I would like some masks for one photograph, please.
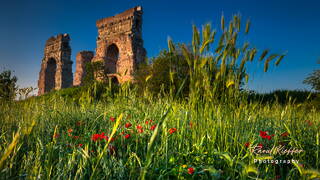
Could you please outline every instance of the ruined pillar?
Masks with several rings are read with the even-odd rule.
[[[86,74],[86,64],[91,62],[92,58],[93,58],[94,54],[92,51],[82,51],[78,53],[76,57],[76,69],[74,77],[73,85],[75,86],[79,86],[83,85],[84,78]]]
[[[53,90],[58,90],[64,88],[71,87],[73,82],[72,69],[71,53],[71,49],[69,44],[70,38],[68,34],[60,34],[56,36],[49,38],[46,42],[44,52],[44,56],[42,60],[41,69],[39,74],[38,87],[39,90],[37,95],[41,95],[45,93],[49,92]]]
[[[96,54],[92,61],[94,62],[98,61],[102,61],[105,66],[105,73],[110,77],[115,76],[120,83],[133,79],[133,73],[139,63],[144,61],[146,55],[146,51],[143,46],[142,31],[142,8],[138,6],[121,13],[114,16],[105,18],[97,21],[96,24],[98,31]]]

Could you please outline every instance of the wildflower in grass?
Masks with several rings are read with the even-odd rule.
[[[267,135],[267,131],[260,131],[260,135],[259,136],[263,138],[265,138]]]
[[[125,137],[125,139],[129,139],[131,135],[129,134],[127,134],[123,137]]]
[[[152,130],[153,131],[156,127],[156,125],[152,125],[150,128],[150,130]]]
[[[82,144],[78,144],[78,147],[82,147],[84,145]]]
[[[73,131],[73,129],[68,129],[68,133],[72,133]]]
[[[136,130],[140,133],[143,133],[143,129],[141,128],[140,128]]]
[[[269,134],[268,136],[267,134],[266,139],[271,140],[271,136]]]
[[[272,135],[271,136],[267,134],[267,131],[260,131],[260,135],[259,135],[261,138],[271,140],[272,136],[274,136],[274,134]]]
[[[127,128],[131,127],[133,125],[130,123],[126,123],[125,126]]]
[[[190,167],[189,169],[188,167],[188,174],[190,174],[190,175],[194,174],[194,168]]]
[[[246,145],[244,146],[248,148],[250,146],[250,142],[246,142],[245,144]]]
[[[256,146],[259,147],[262,149],[263,147],[263,143],[262,145],[261,143]]]
[[[140,125],[137,125],[136,127],[137,129],[141,129],[144,128]]]
[[[91,138],[93,141],[96,141],[100,139],[100,134],[93,134]]]
[[[73,136],[74,139],[79,139],[79,136]]]
[[[187,168],[187,165],[185,164],[181,166],[184,168]]]
[[[189,123],[190,128],[192,128],[193,124],[194,123],[190,122]]]
[[[144,123],[147,125],[152,123],[152,120],[148,120]]]
[[[77,127],[78,126],[81,126],[82,122],[81,124],[81,121],[80,121],[76,122]]]
[[[104,133],[100,133],[102,134],[93,134],[91,138],[93,141],[101,140],[106,139],[104,140],[108,140],[108,137],[104,135],[106,134]]]
[[[175,128],[171,128],[170,130],[169,128],[169,133],[172,134],[176,132],[178,130]]]
[[[281,134],[281,137],[286,137],[290,134],[287,132],[285,132]]]
[[[61,134],[55,133],[53,137],[56,138],[58,138],[60,135]]]
[[[115,120],[115,118],[114,117],[110,117],[110,119],[113,123]]]

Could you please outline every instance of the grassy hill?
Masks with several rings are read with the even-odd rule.
[[[259,177],[265,179],[284,177],[295,179],[304,177],[319,176],[319,172],[314,170],[319,168],[319,123],[320,113],[314,108],[310,108],[309,102],[292,103],[288,102],[284,103],[275,102],[267,103],[259,101],[242,101],[238,103],[207,103],[203,102],[194,106],[185,100],[166,97],[157,97],[146,94],[142,97],[133,88],[121,87],[117,90],[112,90],[107,86],[97,84],[92,86],[71,88],[46,94],[40,97],[31,98],[25,101],[10,103],[1,103],[0,108],[1,129],[0,140],[1,159],[0,164],[0,177],[7,179],[25,178],[30,179],[68,178],[73,179],[133,179],[145,177],[147,179],[162,178],[197,179],[243,179]],[[304,151],[300,153],[284,154],[274,154],[256,153],[260,147],[265,150],[282,145],[287,149],[298,149]],[[297,163],[280,163],[280,160],[293,160],[297,160]]]

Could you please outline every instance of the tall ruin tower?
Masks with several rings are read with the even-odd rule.
[[[44,57],[42,60],[41,69],[39,74],[38,87],[39,88],[38,95],[46,93],[52,90],[58,90],[64,88],[71,87],[73,81],[72,68],[71,53],[71,49],[69,44],[70,38],[68,34],[60,34],[56,36],[49,38],[46,42],[44,52]]]
[[[146,55],[146,51],[143,47],[142,30],[142,7],[138,6],[116,15],[99,20],[96,23],[98,30],[97,47],[95,56],[92,60],[93,62],[100,61],[104,62],[105,68],[105,73],[110,77],[114,77],[121,83],[133,79],[133,74],[134,70],[139,63],[143,61]]]

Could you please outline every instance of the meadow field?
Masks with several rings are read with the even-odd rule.
[[[157,87],[153,84],[155,76],[144,76],[145,84],[140,88],[126,83],[121,85],[107,84],[96,82],[84,87],[76,87],[52,92],[42,96],[29,98],[23,101],[0,102],[0,179],[231,179],[319,179],[320,156],[319,135],[320,110],[306,98],[303,102],[297,102],[294,97],[284,96],[284,103],[277,100],[264,100],[258,97],[252,98],[251,94],[241,88],[248,76],[244,68],[247,61],[252,61],[257,51],[245,44],[241,47],[235,43],[237,35],[240,30],[240,20],[235,16],[229,28],[224,27],[224,19],[222,19],[223,34],[212,57],[206,53],[213,51],[208,46],[213,43],[215,33],[209,25],[204,26],[202,34],[194,27],[191,51],[183,45],[179,49],[169,40],[170,63],[182,56],[175,53],[181,50],[187,65],[187,76],[179,77],[179,68],[175,67],[170,70],[166,86]],[[275,62],[277,66],[284,56],[272,54],[266,57],[268,51],[264,51],[259,59],[265,59],[265,72],[273,58],[280,58]],[[160,89],[158,94],[152,93],[154,87]],[[249,25],[245,29],[246,34]]]

